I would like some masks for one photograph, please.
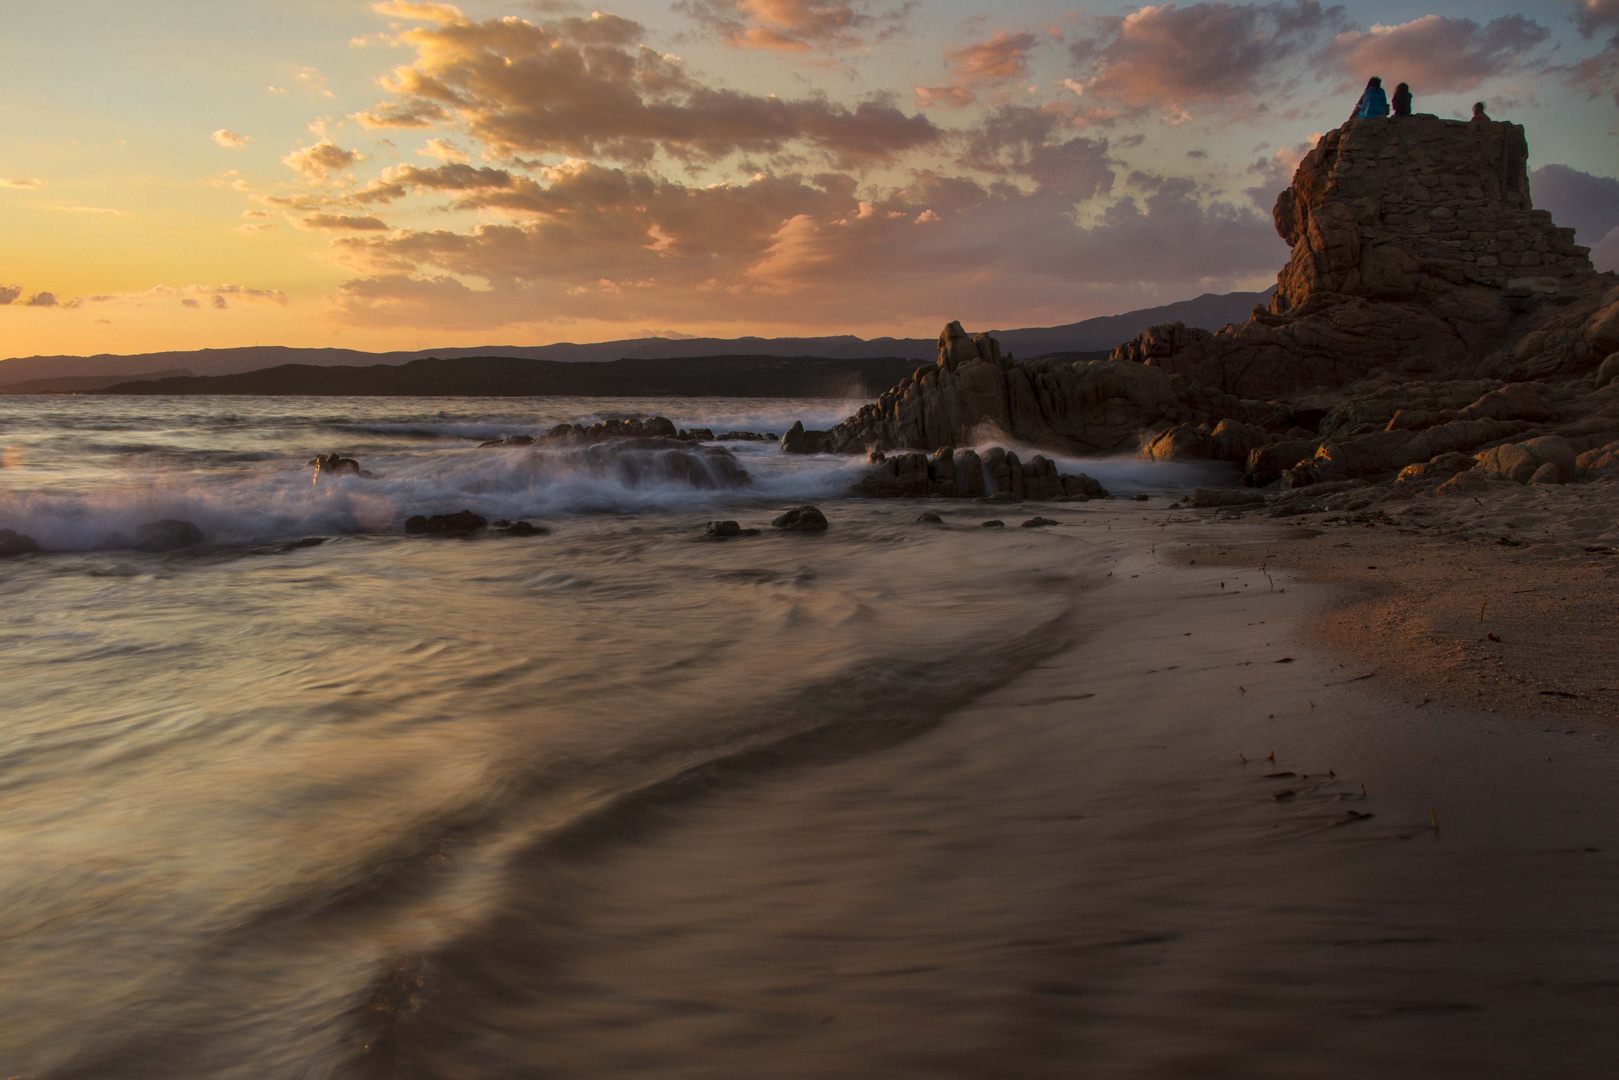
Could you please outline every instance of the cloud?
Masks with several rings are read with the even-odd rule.
[[[408,0],[382,0],[372,4],[372,9],[380,14],[395,16],[399,18],[439,23],[452,23],[464,20],[464,16],[461,10],[453,5],[443,3],[423,2],[408,2]]]
[[[128,211],[114,208],[83,206],[56,206],[49,209],[77,213],[117,216],[127,216]]]
[[[234,149],[242,147],[252,141],[252,137],[238,134],[228,129],[222,128],[212,133],[211,139],[221,147]]]
[[[1025,177],[1035,182],[1040,189],[1068,196],[1078,202],[1109,193],[1114,180],[1105,139],[1077,138],[1064,140],[1060,133],[1074,122],[1066,112],[1052,107],[1038,108],[1006,104],[991,111],[976,129],[968,133],[958,164],[991,174]]]
[[[496,155],[556,155],[646,163],[660,150],[684,159],[714,159],[736,152],[775,152],[797,143],[843,161],[890,162],[911,149],[936,143],[942,135],[923,115],[908,116],[882,99],[871,99],[849,108],[818,97],[794,100],[715,87],[692,76],[681,61],[637,44],[645,30],[632,20],[599,13],[536,24],[516,17],[475,23],[463,20],[409,29],[398,40],[416,51],[414,62],[395,69],[382,83],[395,97],[355,117],[369,126],[421,127],[452,121]]]
[[[448,163],[466,163],[469,159],[468,155],[453,143],[443,139],[434,138],[426,141],[423,147],[416,152],[420,155],[433,158]]]
[[[35,190],[46,185],[47,181],[37,178],[0,178],[0,189],[27,190]]]
[[[1619,0],[1576,0],[1574,18],[1579,31],[1588,38],[1592,37],[1600,31],[1611,28],[1619,30]]]
[[[511,189],[516,182],[513,174],[505,170],[485,167],[475,167],[462,163],[449,163],[439,167],[430,168],[402,165],[384,170],[380,177],[355,193],[354,198],[361,203],[390,202],[403,197],[413,190],[464,191]]]
[[[1087,94],[1139,108],[1153,107],[1177,111],[1196,105],[1240,112],[1255,112],[1289,77],[1293,63],[1306,57],[1324,36],[1346,27],[1341,6],[1325,8],[1313,0],[1295,0],[1291,3],[1251,4],[1199,3],[1182,7],[1172,4],[1143,7],[1121,19],[1101,20],[1102,34],[1072,42],[1069,53],[1077,67],[1088,76],[1082,84]]]
[[[1024,77],[1028,74],[1030,53],[1043,42],[1035,34],[1002,32],[992,38],[946,54],[953,77],[947,85],[915,88],[916,101],[920,107],[943,105],[961,107],[972,103],[980,90],[1001,85]]]
[[[1573,64],[1556,69],[1564,74],[1573,88],[1593,97],[1612,93],[1615,105],[1619,107],[1619,0],[1577,0],[1574,18],[1580,33],[1588,39],[1596,36],[1599,32],[1612,29],[1613,33],[1599,53],[1582,59]]]
[[[1619,179],[1593,175],[1561,164],[1550,164],[1533,170],[1530,177],[1533,201],[1538,208],[1550,211],[1557,225],[1575,229],[1577,242],[1593,248],[1593,262],[1597,261],[1599,252],[1612,244],[1614,231],[1619,228]],[[1600,265],[1599,271],[1619,268],[1613,265]]]
[[[28,307],[53,308],[60,306],[58,299],[54,294],[47,291],[30,296],[23,304]]]
[[[792,52],[825,51],[862,48],[899,32],[913,4],[907,3],[877,14],[862,0],[681,0],[674,8],[692,17],[732,47]]]
[[[311,66],[301,66],[294,71],[294,78],[303,84],[314,93],[327,98],[335,98],[335,93],[330,90],[325,77],[319,70]],[[272,92],[276,92],[276,88],[272,87]]]
[[[0,286],[0,306],[8,306],[18,299],[22,292],[22,287],[15,285]]]
[[[339,147],[330,141],[322,141],[311,146],[292,151],[281,159],[285,165],[315,181],[326,179],[332,172],[352,166],[362,158],[357,152]]]
[[[1376,25],[1366,32],[1350,31],[1338,35],[1327,48],[1326,55],[1339,69],[1357,80],[1388,73],[1390,78],[1410,83],[1416,93],[1472,90],[1487,79],[1519,73],[1528,67],[1531,53],[1549,38],[1550,30],[1519,14],[1498,18],[1483,26],[1467,18],[1452,18],[1430,14],[1398,26]]]
[[[565,319],[677,325],[748,322],[849,327],[933,322],[937,318],[1049,311],[1052,322],[1068,321],[1086,296],[1102,307],[1139,302],[1143,287],[1171,291],[1233,287],[1272,275],[1287,255],[1266,214],[1207,200],[1191,183],[1149,177],[1137,185],[1143,194],[1107,201],[1087,226],[1075,223],[1073,191],[982,184],[970,178],[921,171],[900,186],[864,190],[849,176],[758,175],[746,184],[690,186],[636,170],[573,161],[545,171],[544,182],[518,178],[510,189],[470,192],[457,206],[508,215],[509,223],[338,237],[333,256],[357,272],[330,300],[338,320],[358,325],[474,330]],[[1099,195],[1113,182],[1102,143],[1079,139],[1086,186]],[[1008,139],[1003,164],[1019,163],[1031,140]],[[1020,133],[1042,127],[1015,115],[1007,122]]]
[[[296,222],[303,228],[314,230],[341,231],[385,231],[391,228],[386,223],[374,216],[336,215],[324,213],[317,213]]]

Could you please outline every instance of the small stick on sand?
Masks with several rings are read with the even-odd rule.
[[[1480,620],[1481,622],[1485,621],[1485,613],[1488,602],[1488,597],[1486,597],[1481,605],[1480,614]]]
[[[1431,806],[1430,811],[1432,825],[1432,829],[1436,834],[1441,830],[1438,821],[1436,808]]]

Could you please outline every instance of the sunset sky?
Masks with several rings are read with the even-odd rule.
[[[581,341],[655,334],[923,334],[956,317],[973,327],[1046,325],[1271,282],[1286,253],[1269,213],[1304,149],[1346,119],[1368,75],[1412,83],[1419,111],[1464,118],[1475,100],[1528,128],[1537,202],[1577,229],[1602,269],[1619,265],[1619,0],[1134,5],[956,0],[620,0],[600,10],[544,0],[466,0],[459,4],[366,0],[62,0],[6,6],[0,53],[0,356],[280,344],[378,349]]]

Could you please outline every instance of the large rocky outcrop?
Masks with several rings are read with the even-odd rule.
[[[1506,122],[1462,122],[1415,116],[1355,121],[1324,136],[1299,167],[1292,184],[1278,199],[1274,213],[1277,230],[1294,248],[1268,309],[1257,310],[1249,322],[1214,333],[1172,325],[1152,328],[1114,351],[1113,358],[1147,363],[1230,393],[1257,398],[1344,385],[1381,368],[1415,376],[1465,376],[1529,332],[1522,318],[1554,298],[1593,307],[1604,291],[1571,229],[1558,229],[1547,212],[1532,209],[1526,168],[1527,145],[1522,127]],[[1550,327],[1559,355],[1534,367],[1549,342],[1530,341],[1519,364],[1533,377],[1601,362],[1600,347],[1564,349],[1565,327]],[[1507,359],[1497,359],[1492,370],[1506,378],[1512,368]]]
[[[954,321],[940,334],[938,363],[921,369],[827,433],[790,431],[798,450],[846,453],[907,448],[928,450],[969,445],[1001,436],[1068,452],[1097,452],[1132,446],[1141,430],[1180,414],[1182,397],[1166,372],[1147,366],[1111,360],[1067,363],[1051,359],[1022,364],[1000,350],[999,342],[985,334],[970,336]]]

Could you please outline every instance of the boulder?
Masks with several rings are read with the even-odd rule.
[[[941,525],[944,523],[942,518],[939,514],[932,512],[925,512],[916,519],[916,523],[921,524]]]
[[[1037,528],[1050,527],[1060,525],[1059,521],[1039,516],[1022,521],[1021,527],[1026,528]]]
[[[980,527],[987,528],[1005,528],[1005,522],[998,519],[993,519],[982,522]]]
[[[1322,444],[1322,439],[1312,437],[1303,439],[1286,439],[1251,450],[1246,463],[1244,481],[1250,486],[1256,487],[1265,486],[1280,479],[1284,470],[1313,459]]]
[[[515,537],[525,537],[549,535],[550,530],[543,526],[537,526],[527,521],[520,520],[503,525],[503,529],[507,535]]]
[[[203,542],[204,534],[196,525],[187,521],[174,519],[164,519],[157,522],[137,526],[134,548],[141,551],[158,553],[179,550],[197,546]]]
[[[974,450],[968,449],[963,451],[954,459],[953,470],[956,480],[956,492],[959,497],[976,498],[984,494],[984,472],[982,459]]]
[[[10,529],[0,529],[0,558],[6,558],[39,552],[41,550],[38,544],[33,538]]]
[[[1214,457],[1214,445],[1210,432],[1202,427],[1186,424],[1180,424],[1165,430],[1150,442],[1143,450],[1144,455],[1152,460],[1162,462],[1176,460],[1206,460]]]
[[[801,421],[795,421],[792,426],[781,438],[780,445],[782,452],[793,454],[811,454],[825,452],[828,432],[818,431],[805,431]]]
[[[1517,443],[1507,443],[1487,449],[1476,456],[1477,470],[1485,476],[1522,483],[1528,483],[1544,465],[1552,465],[1561,483],[1574,478],[1576,472],[1576,456],[1573,445],[1566,439],[1558,436],[1544,436]]]
[[[1443,480],[1474,467],[1476,463],[1474,458],[1468,454],[1456,452],[1448,452],[1436,456],[1429,461],[1416,463],[1405,466],[1396,477],[1396,482],[1402,484],[1410,484],[1428,480]]]
[[[826,531],[829,526],[824,514],[815,506],[807,505],[789,510],[772,521],[772,526],[778,530],[806,532]]]
[[[1580,476],[1588,478],[1609,477],[1619,478],[1619,441],[1615,441],[1579,454],[1576,460],[1577,471]]]
[[[1619,377],[1619,352],[1614,352],[1605,358],[1598,368],[1596,376],[1596,388],[1601,389],[1610,385]]]
[[[1488,479],[1483,470],[1473,469],[1458,473],[1442,483],[1435,490],[1435,494],[1442,496],[1477,496],[1487,491],[1489,487]]]

